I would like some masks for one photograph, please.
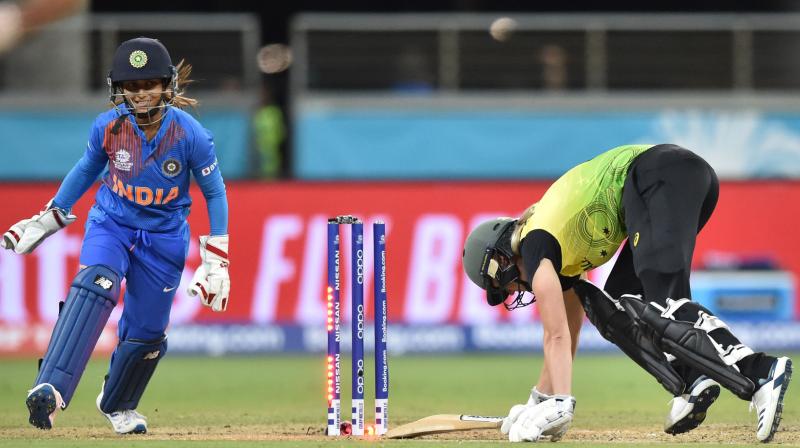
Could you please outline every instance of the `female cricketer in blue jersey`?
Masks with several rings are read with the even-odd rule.
[[[183,96],[180,91],[191,70],[190,66],[173,66],[168,51],[157,39],[138,38],[123,42],[116,51],[108,78],[114,108],[96,117],[84,155],[64,179],[56,195],[38,215],[18,222],[5,233],[0,245],[19,254],[29,254],[47,237],[76,220],[69,210],[107,168],[87,220],[80,258],[80,267],[62,307],[35,382],[26,399],[31,424],[42,429],[51,429],[56,411],[67,407],[101,332],[119,298],[121,279],[127,279],[124,308],[118,327],[119,341],[96,403],[118,433],[144,433],[147,429],[146,419],[135,410],[158,363],[167,351],[166,329],[173,299],[183,271],[190,235],[187,219],[192,201],[188,194],[191,171],[206,198],[211,233],[200,237],[201,266],[196,271],[188,293],[200,296],[203,304],[220,313],[226,309],[230,286],[228,267],[228,208],[224,182],[217,164],[212,135],[180,107],[197,104],[195,100]]]

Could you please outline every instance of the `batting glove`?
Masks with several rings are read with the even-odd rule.
[[[228,235],[216,236],[206,236],[200,236],[200,253],[202,262],[196,271],[187,292],[191,296],[199,296],[203,305],[211,307],[214,312],[224,312],[227,307],[230,292],[229,261],[228,253],[229,241]]]
[[[511,429],[518,419],[526,410],[532,406],[525,405],[521,404],[517,404],[512,407],[509,412],[508,416],[504,418],[500,429],[502,434],[508,435]]]
[[[22,220],[11,226],[11,228],[3,234],[3,238],[0,242],[1,247],[7,249],[12,250],[18,254],[29,254],[45,240],[46,238],[70,224],[76,220],[76,216],[71,214],[66,211],[56,207],[52,207],[52,199],[40,213],[28,219]]]
[[[504,434],[508,434],[511,428],[523,411],[540,403],[552,397],[541,392],[534,386],[531,391],[528,401],[525,405],[520,404],[513,406],[509,412],[509,414],[503,421],[501,428],[501,432]]]
[[[566,395],[556,395],[551,398],[525,410],[519,415],[509,431],[508,435],[511,442],[536,442],[549,436],[551,441],[560,440],[566,432],[573,419],[575,403],[574,397]]]
[[[534,386],[531,391],[527,404],[528,405],[536,405],[553,397],[552,396],[541,392]]]

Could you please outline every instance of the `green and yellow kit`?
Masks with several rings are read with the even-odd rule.
[[[626,145],[614,148],[569,170],[551,185],[542,198],[534,206],[535,212],[526,214],[525,221],[520,223],[521,229],[519,241],[535,230],[545,230],[560,244],[561,265],[560,274],[565,277],[573,277],[602,264],[610,259],[627,236],[622,205],[622,193],[628,170],[635,158],[655,145]]]

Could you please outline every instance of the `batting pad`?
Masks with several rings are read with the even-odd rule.
[[[578,280],[573,287],[580,300],[588,318],[604,338],[613,343],[619,348],[631,359],[654,377],[668,391],[675,396],[682,394],[685,387],[684,381],[667,360],[662,350],[655,345],[647,330],[637,325],[627,312],[623,310],[622,306],[605,292],[590,282],[583,280]]]
[[[716,318],[706,309],[700,305],[685,299],[674,301],[668,299],[668,308],[659,308],[652,302],[642,310],[642,321],[655,330],[660,337],[660,341],[665,350],[685,364],[715,380],[739,397],[749,401],[756,389],[752,381],[740,373],[734,363],[753,352],[741,343],[726,349],[716,341],[712,332],[727,328],[723,322]],[[724,355],[729,351],[736,353],[737,358],[731,358],[728,364]],[[731,335],[728,339],[738,341]],[[687,319],[696,318],[695,323]],[[715,323],[705,323],[711,321]]]
[[[133,339],[120,342],[115,352],[103,389],[103,396],[100,402],[100,409],[107,414],[118,411],[136,409],[140,399],[161,358],[165,355],[167,348],[166,335],[157,340],[147,341]]]
[[[65,406],[69,403],[90,356],[109,317],[119,298],[119,279],[116,273],[105,266],[96,265],[87,267],[78,273],[74,279],[64,305],[59,315],[47,350],[40,367],[34,386],[44,383],[50,383],[61,393]]]

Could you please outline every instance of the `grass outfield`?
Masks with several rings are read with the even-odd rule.
[[[353,446],[354,440],[330,440],[321,434],[325,425],[324,366],[322,357],[205,358],[166,357],[162,363],[138,409],[148,417],[150,433],[144,436],[117,437],[93,405],[108,364],[106,359],[91,362],[68,410],[58,415],[54,431],[44,432],[28,426],[24,395],[35,375],[35,360],[0,360],[0,446],[107,447],[134,446],[251,447],[278,444],[282,446]],[[574,395],[577,399],[576,420],[559,447],[635,445],[684,446],[688,444],[747,446],[755,443],[755,415],[748,412],[748,404],[725,392],[711,409],[704,425],[689,434],[673,437],[661,432],[669,396],[657,383],[625,357],[581,355],[575,365]],[[462,413],[504,416],[512,404],[524,402],[542,364],[539,356],[474,356],[400,357],[390,359],[390,426],[438,413]],[[381,445],[405,446],[484,446],[504,442],[498,431],[477,431],[413,441],[381,441]],[[783,422],[774,443],[800,446],[800,401],[796,383],[787,392]],[[349,360],[343,364],[343,409],[349,409]],[[372,375],[367,381],[367,410],[371,410]]]

